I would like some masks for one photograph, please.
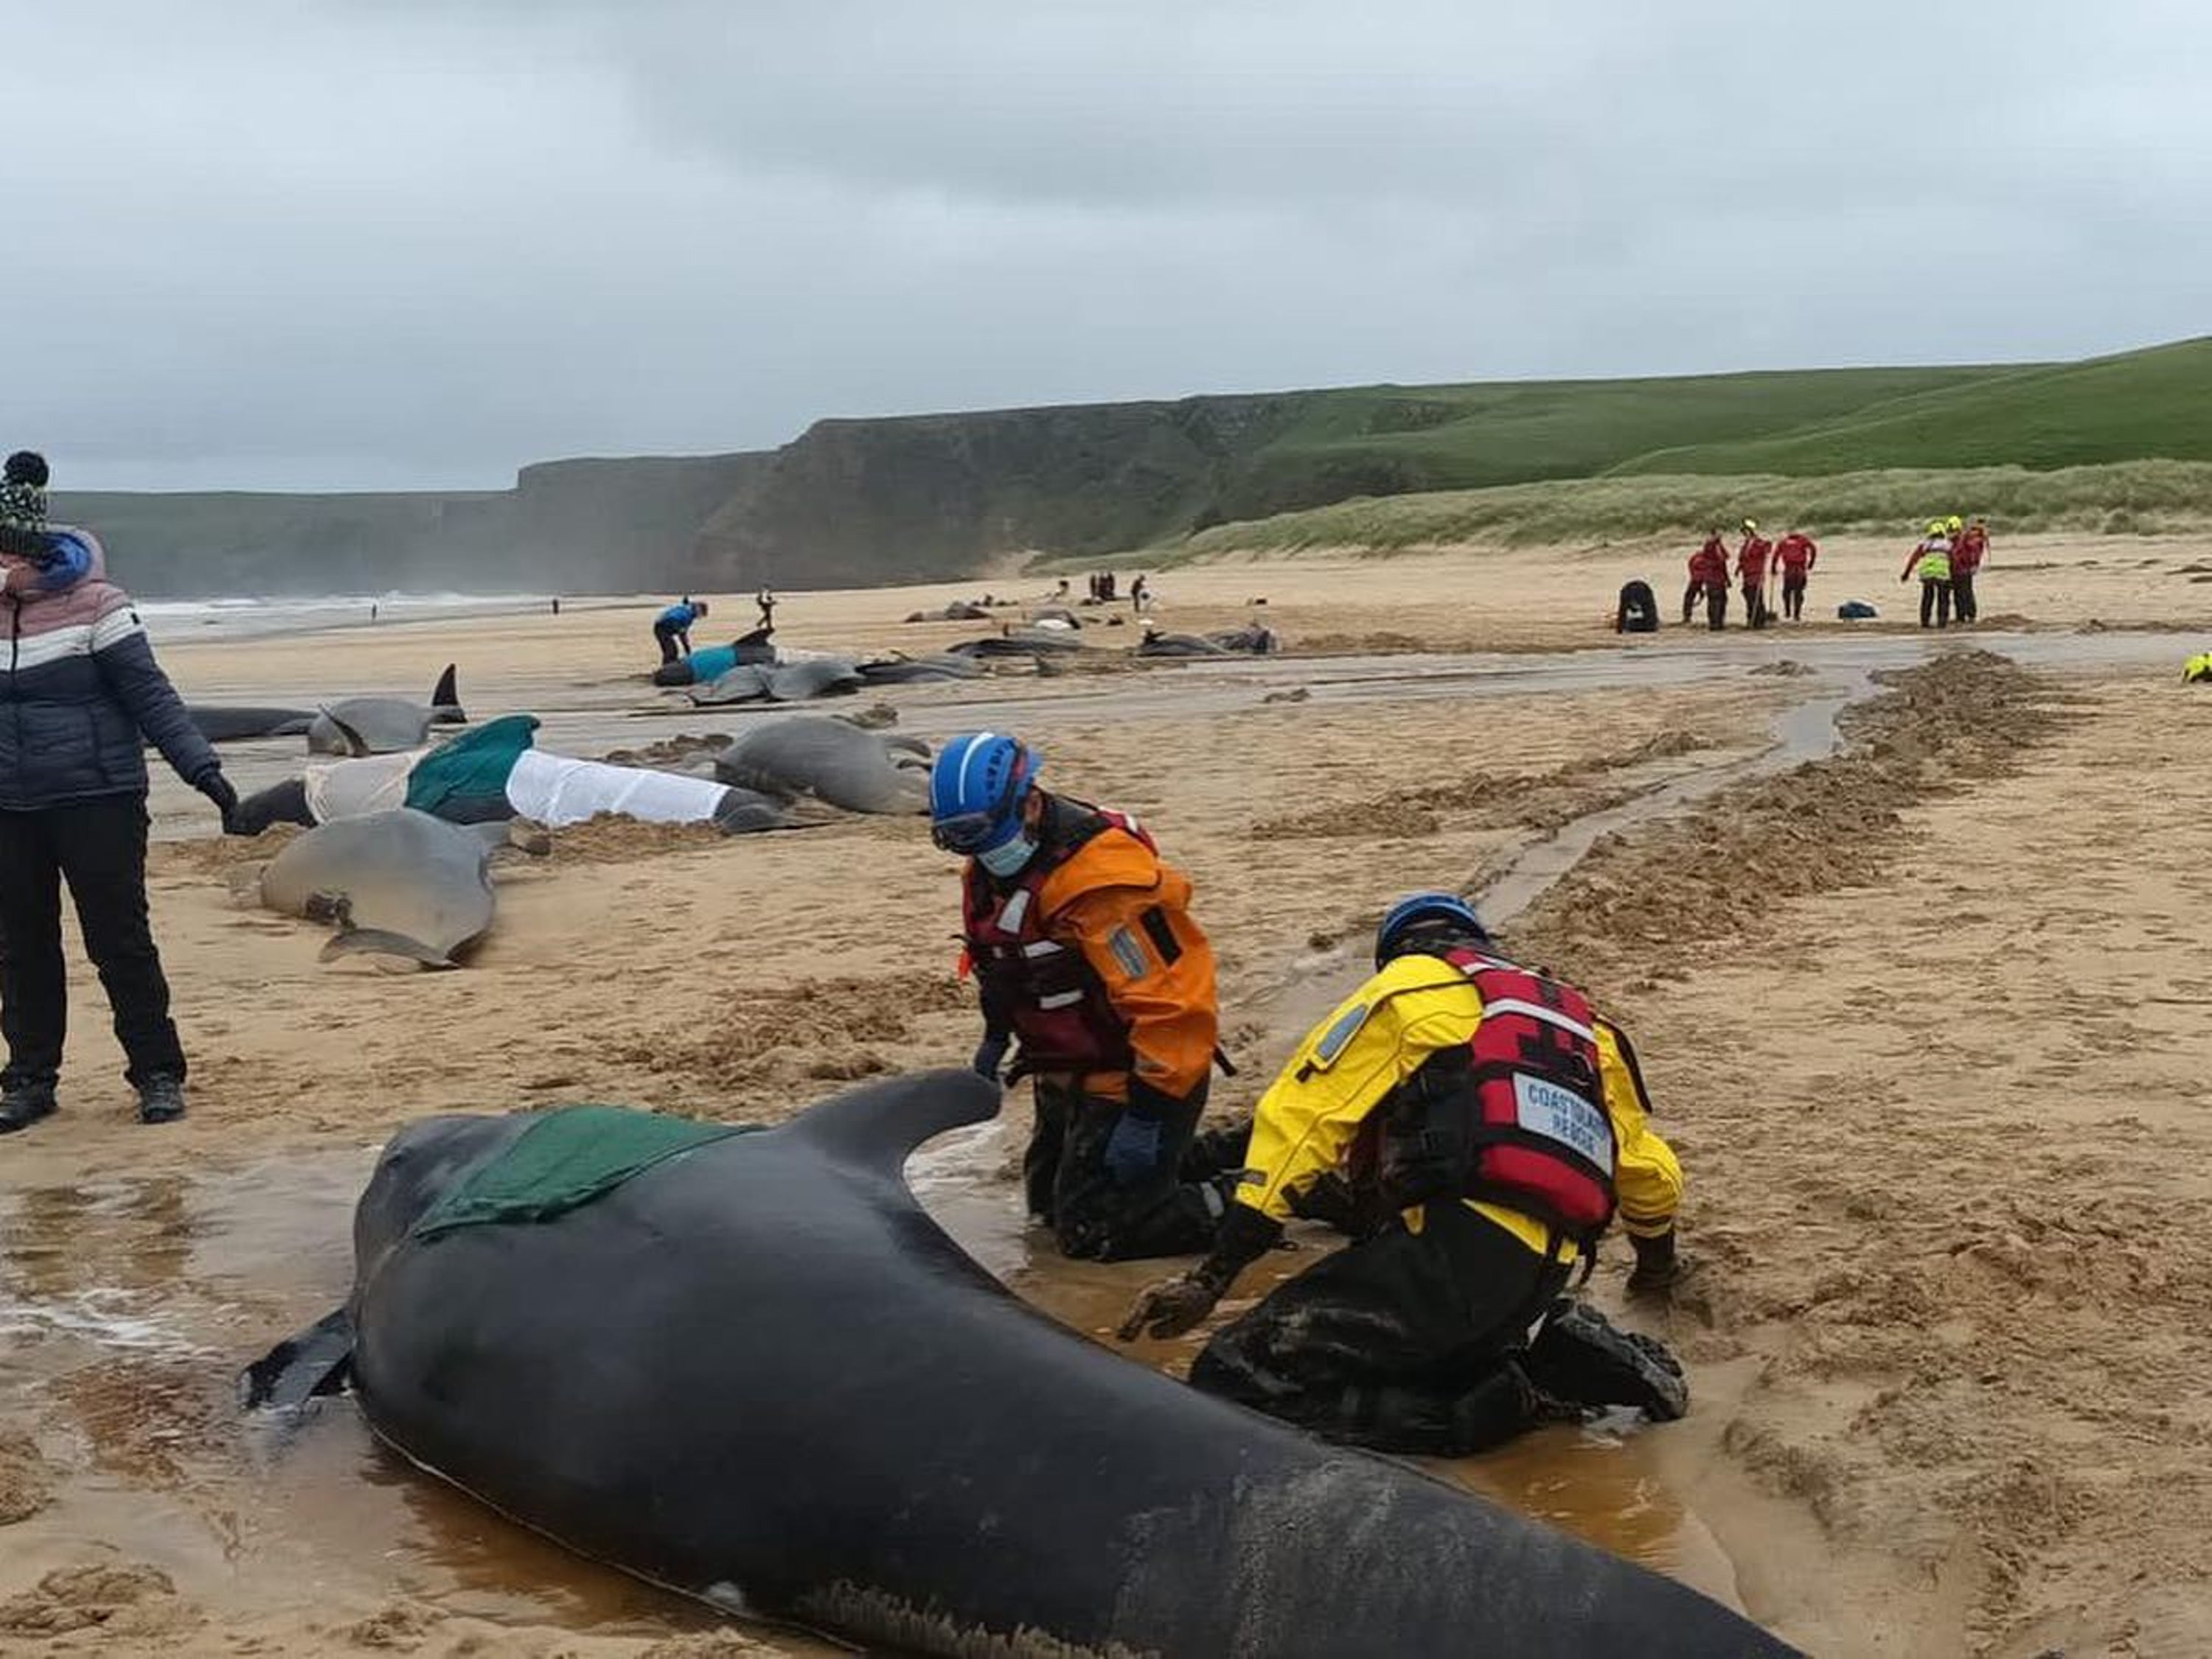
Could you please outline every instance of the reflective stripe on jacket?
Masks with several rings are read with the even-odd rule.
[[[1388,963],[1310,1032],[1258,1104],[1239,1201],[1279,1221],[1293,1214],[1293,1200],[1323,1174],[1345,1164],[1367,1119],[1434,1054],[1470,1042],[1482,1018],[1482,997],[1463,973],[1439,957],[1412,954]],[[1649,1107],[1632,1048],[1616,1027],[1601,1018],[1595,1027],[1604,1104],[1613,1124],[1618,1152],[1614,1177],[1620,1224],[1632,1234],[1656,1235],[1672,1225],[1684,1182],[1674,1150],[1647,1124]],[[1541,1221],[1507,1206],[1474,1200],[1470,1206],[1540,1253],[1553,1243]],[[1407,1224],[1419,1230],[1419,1206],[1407,1212]]]

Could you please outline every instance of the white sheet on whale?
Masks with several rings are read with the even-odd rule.
[[[615,813],[653,823],[695,823],[710,820],[727,788],[719,782],[656,771],[556,756],[532,750],[520,755],[507,782],[507,796],[519,815],[552,829],[581,823],[602,813]]]

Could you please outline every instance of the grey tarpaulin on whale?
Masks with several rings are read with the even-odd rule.
[[[686,1150],[550,1220],[416,1237],[415,1224],[472,1170],[514,1141],[526,1119],[449,1116],[410,1125],[389,1144],[356,1213],[356,1281],[348,1312],[270,1356],[263,1386],[345,1348],[368,1424],[402,1455],[581,1553],[729,1607],[908,1652],[1347,1659],[1350,1655],[1511,1655],[1516,1659],[1690,1659],[1788,1654],[1787,1646],[1697,1593],[1399,1462],[1329,1446],[1193,1389],[1065,1330],[1010,1295],[919,1209],[899,1173],[915,1145],[997,1111],[1001,1091],[969,1073],[932,1073],[856,1090],[780,1127]]]

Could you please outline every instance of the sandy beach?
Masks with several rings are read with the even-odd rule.
[[[1508,939],[1579,978],[1633,1031],[1690,1181],[1682,1236],[1698,1273],[1670,1314],[1621,1313],[1674,1340],[1693,1375],[1690,1419],[1627,1436],[1559,1429],[1450,1474],[1698,1584],[1815,1653],[1850,1656],[2192,1655],[2212,1650],[2212,1411],[2197,1384],[2212,1361],[2212,992],[2201,922],[2212,903],[2212,698],[2179,683],[2180,636],[2212,645],[2212,549],[2175,538],[2000,540],[1982,580],[1983,623],[1938,637],[1910,626],[1901,544],[1824,545],[1805,626],[1678,629],[1684,549],[1664,545],[1307,558],[1171,570],[1156,578],[1163,626],[1196,632],[1263,618],[1291,653],[1259,662],[1127,663],[1135,626],[1085,629],[1101,659],[1066,673],[885,691],[904,733],[1012,726],[1043,748],[1049,785],[1141,812],[1199,885],[1198,915],[1220,950],[1226,1043],[1242,1067],[1213,1109],[1249,1108],[1275,1060],[1352,976],[1382,904],[1412,886],[1492,887],[1528,900]],[[501,872],[497,926],[470,967],[441,975],[317,961],[325,934],[240,896],[283,836],[223,842],[203,800],[158,776],[151,900],[192,1070],[193,1115],[174,1129],[136,1127],[100,990],[70,932],[74,1026],[61,1115],[0,1146],[0,1656],[82,1651],[204,1655],[380,1649],[428,1654],[707,1656],[829,1650],[716,1617],[564,1555],[399,1463],[340,1404],[283,1445],[241,1429],[231,1394],[237,1367],[345,1294],[349,1206],[384,1135],[419,1114],[600,1099],[731,1120],[775,1121],[854,1079],[967,1058],[975,1022],[955,965],[956,872],[917,820],[863,818],[746,839],[600,823]],[[452,661],[470,714],[538,714],[542,749],[592,757],[777,716],[684,707],[647,684],[654,599],[254,638],[165,638],[162,660],[191,700],[309,706],[351,691],[421,695]],[[1098,1334],[1157,1267],[1069,1268],[1032,1248],[1006,1169],[1027,1125],[1018,1096],[1000,1125],[924,1156],[916,1185],[962,1242],[1056,1317]],[[1053,580],[1009,574],[951,586],[782,595],[780,640],[857,653],[939,649],[984,627],[899,620],[957,597],[1045,598]],[[1644,639],[1613,635],[1613,593],[1633,576],[1651,580],[1670,626]],[[297,774],[295,738],[226,748],[241,789]],[[730,595],[698,643],[750,626],[750,600]],[[1616,1312],[1626,1250],[1614,1248],[1592,1288]],[[1200,1337],[1134,1351],[1180,1369]],[[1878,623],[1833,621],[1846,598],[1879,605]]]

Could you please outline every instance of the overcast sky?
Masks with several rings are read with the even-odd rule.
[[[4,6],[0,102],[0,446],[46,447],[64,487],[499,487],[534,458],[769,447],[817,417],[1338,384],[2078,356],[2212,330],[2212,10],[2199,0],[1593,1],[1546,6],[1445,0],[57,0]]]

